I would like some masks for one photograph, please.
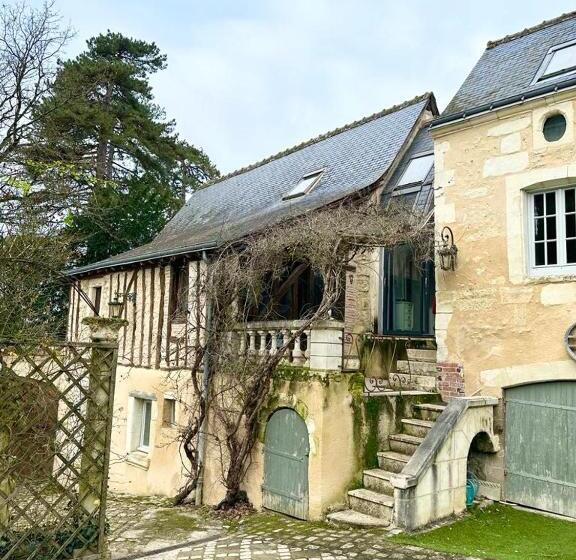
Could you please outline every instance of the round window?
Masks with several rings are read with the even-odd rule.
[[[566,130],[566,118],[561,114],[554,114],[546,119],[543,126],[543,134],[545,138],[548,142],[553,142],[557,141],[562,138]]]

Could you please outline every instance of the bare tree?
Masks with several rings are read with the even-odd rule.
[[[0,162],[6,162],[12,157],[26,139],[33,121],[33,112],[50,88],[56,69],[57,56],[71,35],[70,29],[60,25],[60,18],[54,9],[54,1],[46,2],[38,9],[28,7],[25,3],[3,4],[0,8]]]
[[[0,5],[0,336],[6,337],[38,335],[61,330],[53,319],[64,317],[63,309],[58,309],[66,299],[61,272],[69,253],[69,240],[59,235],[66,210],[71,201],[68,178],[75,170],[56,165],[53,169],[43,169],[26,160],[25,150],[28,145],[38,106],[48,93],[57,69],[57,56],[71,35],[69,28],[63,26],[51,0],[35,9],[22,2],[8,3]],[[59,291],[62,297],[53,297]]]
[[[190,464],[190,477],[175,499],[179,503],[195,488],[202,471],[198,456],[198,442],[207,437],[221,449],[222,480],[227,494],[219,507],[224,509],[233,507],[247,498],[241,488],[258,435],[260,414],[267,401],[276,368],[302,334],[308,331],[318,321],[328,318],[343,292],[344,269],[361,253],[380,247],[408,244],[412,246],[416,260],[422,262],[430,258],[432,249],[432,226],[428,217],[398,205],[386,210],[367,204],[360,205],[346,202],[268,227],[229,246],[214,256],[206,271],[201,285],[196,287],[197,301],[193,309],[193,328],[202,333],[191,347],[192,356],[188,391],[192,387],[193,402],[188,411],[188,422],[181,433],[181,446]],[[297,329],[286,332],[281,338],[265,340],[267,352],[255,352],[246,343],[251,309],[255,301],[261,303],[262,293],[271,293],[274,280],[284,276],[294,263],[307,266],[322,279],[322,299],[302,317]],[[273,308],[270,304],[260,308],[260,317],[265,320],[273,314]],[[209,415],[214,429],[209,433],[206,420]],[[204,384],[206,373],[210,374],[208,388]]]

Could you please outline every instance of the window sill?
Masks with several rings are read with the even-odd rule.
[[[558,283],[572,282],[576,281],[576,270],[572,273],[553,273],[537,275],[529,275],[525,277],[524,282],[526,284],[535,285],[539,284]]]
[[[150,459],[148,453],[141,451],[137,450],[129,453],[126,459],[126,462],[131,465],[140,468],[144,470],[148,470],[150,465]]]

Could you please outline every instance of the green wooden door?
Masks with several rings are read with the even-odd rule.
[[[576,518],[576,382],[560,381],[520,386],[506,390],[506,463],[505,496],[508,501]]]
[[[308,433],[306,425],[302,418],[294,411],[290,409],[279,409],[270,418],[267,425],[265,438],[264,465],[263,506],[268,509],[286,514],[301,519],[308,519],[308,460],[309,450]]]

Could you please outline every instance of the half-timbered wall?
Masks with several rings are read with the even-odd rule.
[[[120,365],[161,369],[186,367],[192,358],[193,350],[202,334],[198,325],[203,323],[203,307],[201,288],[204,266],[201,261],[189,261],[188,316],[170,317],[170,305],[172,278],[172,267],[170,263],[145,266],[82,278],[76,281],[86,296],[94,303],[97,288],[101,288],[100,316],[109,316],[109,303],[118,293],[124,302],[121,316],[129,322],[121,331],[119,338],[119,361]],[[82,318],[94,315],[93,311],[76,290],[71,290],[68,329],[68,338],[72,341],[88,340],[88,331],[82,323]]]

